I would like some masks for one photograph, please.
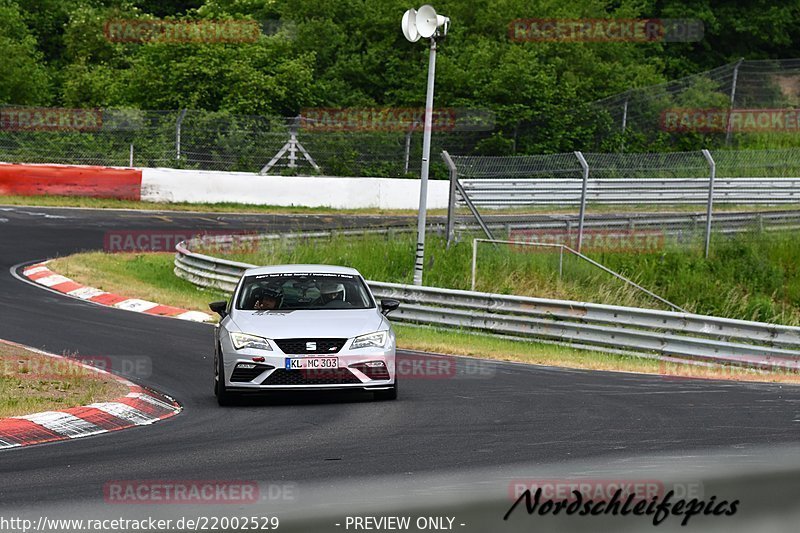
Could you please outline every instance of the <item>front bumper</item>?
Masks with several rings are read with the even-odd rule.
[[[272,390],[311,390],[354,389],[385,390],[395,384],[395,347],[392,339],[391,345],[381,349],[342,350],[338,353],[306,355],[285,354],[279,350],[267,351],[248,349],[235,350],[222,348],[222,353],[226,389],[244,392],[252,392]],[[315,358],[336,359],[337,368],[287,369],[287,359]]]

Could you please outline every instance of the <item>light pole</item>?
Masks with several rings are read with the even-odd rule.
[[[413,281],[414,285],[422,285],[426,220],[427,190],[429,173],[432,118],[434,90],[436,47],[436,39],[445,37],[451,19],[437,14],[431,5],[424,5],[418,10],[408,9],[403,16],[401,24],[404,36],[411,42],[415,42],[422,38],[430,38],[429,66],[428,71],[426,101],[423,135],[423,145],[418,223],[418,236],[415,255],[415,264]]]

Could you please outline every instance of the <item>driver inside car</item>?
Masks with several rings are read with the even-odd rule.
[[[255,301],[254,306],[254,310],[262,311],[273,310],[278,308],[280,301],[279,293],[272,289],[267,288],[265,289],[257,289],[253,294]]]
[[[335,282],[329,282],[324,282],[320,288],[320,305],[327,305],[335,301],[345,302],[345,289],[343,284]]]

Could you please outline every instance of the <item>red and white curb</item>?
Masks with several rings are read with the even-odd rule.
[[[0,342],[28,350],[38,354],[61,359],[101,374],[107,375],[130,389],[128,394],[110,401],[75,407],[59,411],[49,411],[26,415],[0,419],[0,450],[84,437],[115,431],[132,427],[152,424],[178,414],[182,409],[179,403],[169,396],[139,386],[125,379],[98,368],[67,358],[1,339]]]
[[[139,299],[129,298],[111,293],[92,287],[82,285],[66,277],[51,271],[46,265],[48,261],[23,268],[23,276],[35,283],[72,297],[102,305],[147,314],[170,317],[199,322],[209,322],[214,318],[210,315],[199,311],[192,311]]]

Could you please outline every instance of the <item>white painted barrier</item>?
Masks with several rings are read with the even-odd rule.
[[[207,203],[229,202],[284,206],[351,208],[414,209],[419,205],[420,179],[360,178],[318,176],[308,177],[286,176],[264,176],[254,173],[189,170],[158,168],[142,168],[141,199],[145,201]],[[447,208],[450,182],[442,180],[430,180],[428,190],[428,208]]]

